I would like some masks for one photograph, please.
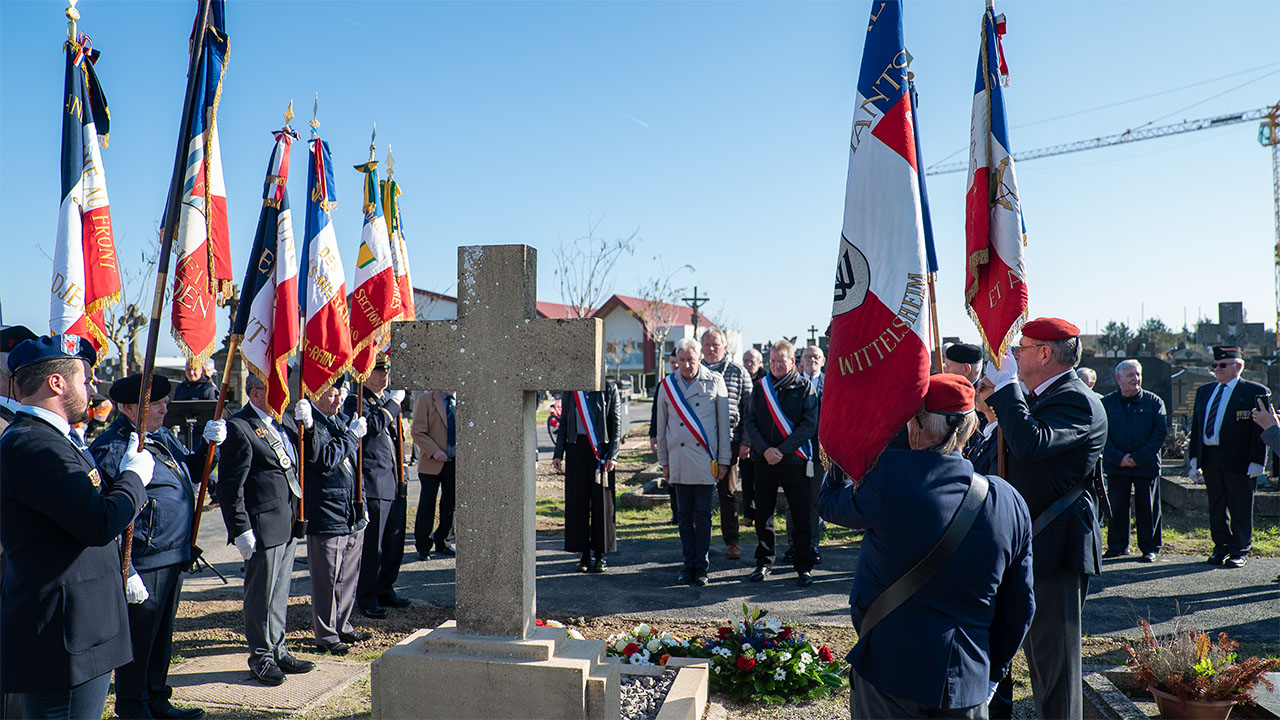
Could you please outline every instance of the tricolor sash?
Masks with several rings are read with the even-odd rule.
[[[776,395],[770,373],[765,373],[760,382],[771,416],[777,428],[785,440],[793,431],[793,427],[789,420],[783,413]],[[813,467],[811,455],[808,451],[807,444],[796,449],[794,453],[806,461],[806,471],[809,477],[813,477]]]
[[[711,469],[713,477],[718,477],[718,464],[715,453],[709,448],[709,437],[699,418],[689,405],[682,392],[678,387],[676,373],[671,373],[663,380],[662,385],[671,404],[680,418],[699,444],[707,453],[711,460]]]
[[[586,429],[586,433],[590,443],[593,453],[597,460],[599,470],[603,470],[605,461],[602,455],[600,443],[586,399],[586,393],[582,391],[575,391],[575,402],[578,418]]]

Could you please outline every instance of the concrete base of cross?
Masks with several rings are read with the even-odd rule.
[[[613,719],[620,715],[620,665],[617,659],[606,655],[604,642],[568,639],[563,628],[536,627],[525,640],[459,634],[453,620],[434,630],[421,630],[382,654],[371,666],[372,716],[375,720],[406,718],[522,719],[534,717],[560,720]]]

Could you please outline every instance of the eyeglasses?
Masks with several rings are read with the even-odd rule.
[[[1236,364],[1233,362],[1216,362],[1211,365],[1215,369],[1223,369],[1234,366]]]
[[[1025,350],[1045,345],[1044,343],[1034,343],[1030,345],[1014,345],[1010,347],[1012,354],[1016,357],[1020,355]]]

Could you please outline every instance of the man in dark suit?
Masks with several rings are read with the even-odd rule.
[[[992,682],[1004,675],[1029,627],[1033,612],[1031,521],[1026,504],[1014,488],[998,477],[989,477],[988,493],[973,524],[943,566],[873,629],[863,626],[871,603],[937,545],[974,480],[974,467],[957,452],[975,428],[973,383],[962,376],[947,373],[931,376],[923,407],[908,423],[911,450],[887,450],[857,488],[837,467],[826,476],[820,495],[821,515],[831,523],[866,530],[850,596],[851,612],[861,637],[848,658],[855,674],[851,695],[851,717],[984,717]]]
[[[614,517],[614,469],[620,448],[620,420],[618,409],[620,402],[617,384],[609,379],[603,391],[583,392],[586,409],[584,414],[591,424],[593,432],[589,433],[579,413],[578,392],[568,391],[562,393],[562,420],[557,429],[553,454],[553,466],[558,473],[565,459],[565,519],[564,548],[568,552],[581,554],[578,572],[604,573],[607,566],[605,555],[617,550]]]
[[[362,479],[370,523],[365,530],[356,604],[367,618],[386,618],[386,607],[407,607],[411,601],[397,594],[394,587],[404,552],[407,511],[407,491],[400,482],[403,455],[399,432],[401,407],[405,394],[403,390],[388,391],[388,367],[385,355],[380,355],[370,375],[361,385],[362,405],[357,413],[357,396],[353,393],[345,400],[344,413],[349,417],[363,416],[367,424],[367,434],[362,438],[361,455]]]
[[[24,717],[101,717],[113,672],[132,658],[120,560],[119,536],[146,501],[146,486],[151,480],[155,461],[148,450],[138,450],[138,437],[134,434],[113,483],[109,488],[72,424],[86,420],[95,352],[89,343],[72,334],[27,340],[13,349],[6,360],[22,404],[0,440],[0,543],[4,547],[6,570],[0,596],[0,680],[6,693],[20,693]]]
[[[1022,495],[1033,519],[1036,614],[1025,644],[1038,717],[1080,719],[1083,714],[1081,659],[1081,615],[1090,576],[1100,572],[1101,537],[1095,500],[1089,488],[1107,439],[1107,420],[1099,398],[1082,383],[1074,371],[1082,354],[1077,326],[1057,318],[1038,318],[1024,324],[1021,339],[1004,358],[999,369],[990,363],[985,373],[994,388],[986,400],[995,413],[1007,447],[1006,478]],[[1019,380],[1029,389],[1025,394]]]
[[[1196,392],[1189,449],[1191,475],[1202,474],[1208,494],[1210,529],[1215,548],[1206,562],[1231,568],[1244,567],[1251,546],[1253,502],[1256,477],[1264,473],[1266,447],[1261,438],[1261,429],[1252,422],[1251,410],[1259,406],[1259,398],[1265,406],[1270,404],[1270,393],[1266,386],[1240,378],[1244,365],[1241,349],[1234,347],[1213,347],[1215,382],[1200,386]]]
[[[245,636],[250,649],[249,666],[255,678],[266,685],[279,685],[285,681],[285,673],[305,673],[314,668],[314,663],[298,660],[288,652],[285,642],[285,623],[296,544],[295,525],[301,491],[297,473],[296,431],[274,419],[267,405],[265,384],[252,373],[246,379],[245,388],[249,403],[227,423],[227,437],[221,448],[218,493],[230,543],[236,546],[245,562],[244,603]]]

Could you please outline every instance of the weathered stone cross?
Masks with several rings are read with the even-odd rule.
[[[602,322],[598,319],[557,320],[536,318],[536,249],[525,245],[461,246],[458,253],[458,320],[396,323],[390,343],[391,388],[457,390],[456,617],[460,633],[525,639],[533,624],[535,605],[535,538],[536,390],[597,390],[601,388]]]

